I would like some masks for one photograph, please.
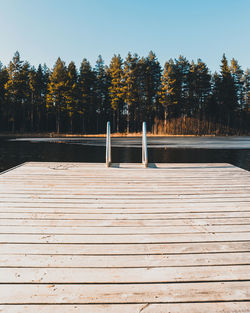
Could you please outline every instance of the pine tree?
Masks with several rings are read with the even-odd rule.
[[[173,60],[171,59],[168,61],[170,62],[166,62],[164,67],[163,74],[161,80],[161,87],[159,93],[159,101],[163,108],[164,112],[164,126],[166,127],[167,120],[167,116],[172,117],[174,100],[173,99],[175,91],[175,85],[176,79],[174,78],[173,65]]]
[[[149,128],[151,128],[153,122],[156,114],[159,109],[159,101],[158,94],[160,89],[161,83],[161,67],[159,62],[157,59],[155,54],[151,51],[150,51],[148,56],[146,59],[146,75],[145,88],[146,116],[146,120],[149,124]]]
[[[116,124],[116,132],[119,132],[120,128],[120,117],[121,113],[123,110],[124,101],[123,96],[124,98],[123,87],[123,62],[120,56],[121,55],[114,55],[111,61],[109,68],[109,73],[111,81],[111,84],[109,88],[110,97],[111,103],[111,107],[113,111],[113,128],[115,128],[115,122]]]
[[[221,115],[226,114],[229,123],[230,116],[234,113],[233,112],[238,108],[237,95],[237,88],[231,73],[226,56],[223,54],[221,67],[220,80],[220,84],[219,89],[220,93],[219,95],[219,99],[221,103]]]
[[[207,67],[205,63],[198,59],[197,65],[191,61],[189,72],[188,82],[189,94],[188,99],[189,97],[189,106],[191,115],[197,115],[199,112],[200,116],[204,112],[207,101],[209,96],[211,92],[211,76]]]
[[[52,73],[50,74],[48,86],[48,90],[46,100],[46,104],[49,111],[50,112],[51,112],[55,115],[56,127],[56,132],[60,134],[61,120],[61,112],[65,109],[66,105],[66,97],[65,97],[67,77],[67,70],[64,62],[59,58],[58,58],[53,69]]]
[[[96,83],[95,89],[96,99],[96,108],[97,112],[96,123],[97,132],[104,131],[106,126],[106,121],[110,118],[110,114],[111,108],[110,109],[109,89],[109,85],[108,68],[105,68],[104,62],[101,56],[100,54],[97,60],[95,65]]]
[[[220,98],[220,88],[221,80],[219,75],[216,71],[212,76],[211,84],[212,86],[212,93],[210,98],[206,106],[206,115],[208,118],[210,120],[214,122],[219,121],[221,113]]]
[[[42,118],[43,118],[45,114],[46,96],[45,98],[47,88],[47,84],[45,75],[42,67],[40,63],[37,70],[34,67],[30,69],[29,76],[29,85],[31,93],[31,108],[32,106],[31,115],[31,128],[33,132],[35,130],[38,131],[42,129]]]
[[[244,109],[247,114],[250,110],[250,69],[247,69],[244,74],[243,80],[244,96]]]
[[[0,126],[1,124],[0,129],[4,130],[8,129],[8,124],[5,122],[8,121],[8,107],[6,104],[5,97],[6,91],[4,87],[8,80],[8,72],[6,68],[7,67],[3,67],[1,61],[0,63]]]
[[[22,93],[22,115],[20,124],[21,126],[22,131],[31,131],[31,114],[32,110],[31,101],[31,96],[29,82],[30,64],[26,61],[25,61],[21,69],[20,76],[20,81]]]
[[[50,70],[45,63],[41,66],[41,71],[40,71],[38,66],[38,75],[40,78],[38,79],[42,82],[41,95],[41,100],[39,114],[41,129],[44,130],[49,131],[49,114],[46,103],[47,103],[47,96],[48,90],[49,78],[51,74],[51,72]]]
[[[5,88],[7,96],[7,102],[9,106],[10,112],[9,120],[12,124],[12,131],[18,130],[23,131],[28,130],[28,125],[30,121],[29,114],[30,116],[30,99],[29,78],[29,74],[30,66],[28,62],[24,62],[20,60],[20,55],[18,51],[14,55],[13,60],[9,63],[8,70],[8,74],[9,78],[5,85]]]
[[[31,104],[30,117],[31,127],[31,131],[34,131],[34,114],[35,106],[37,102],[36,100],[37,89],[36,72],[35,68],[33,67],[32,67],[29,73],[29,85],[31,92]]]
[[[147,62],[146,58],[142,57],[138,60],[137,67],[137,85],[138,93],[137,97],[136,106],[134,110],[134,128],[136,132],[141,131],[141,126],[142,122],[147,120],[146,115],[146,109],[147,105],[146,98],[145,93],[146,95],[147,77]]]
[[[65,110],[70,120],[70,128],[71,134],[73,131],[73,119],[75,115],[79,108],[79,93],[78,80],[78,76],[75,64],[74,62],[70,62],[67,69],[67,78],[65,88],[65,99],[66,105]]]
[[[78,111],[82,116],[82,130],[83,132],[96,130],[95,123],[93,126],[93,122],[96,118],[96,106],[95,91],[96,79],[95,72],[93,71],[91,66],[87,59],[83,59],[80,68],[79,80],[80,106],[80,110]]]
[[[138,99],[138,63],[139,59],[137,55],[132,56],[129,52],[128,55],[126,59],[125,58],[123,73],[122,77],[123,83],[122,91],[123,93],[123,97],[126,104],[127,124],[127,132],[129,133],[131,129],[131,118],[133,122],[134,120],[134,112]]]
[[[233,79],[235,88],[236,88],[237,98],[238,108],[242,110],[244,106],[244,76],[243,78],[244,73],[240,66],[239,67],[238,61],[233,58],[231,61],[230,71]]]
[[[175,101],[177,105],[176,112],[177,110],[179,111],[178,115],[181,116],[188,116],[192,113],[191,109],[192,105],[190,104],[189,97],[189,81],[190,63],[185,57],[181,56],[176,60],[175,61],[175,68],[176,90],[176,94],[175,92],[176,97]]]
[[[236,87],[227,59],[224,54],[221,61],[221,70],[219,74],[215,73],[213,77],[213,82],[212,101],[210,101],[210,116],[213,117],[214,121],[218,122],[225,131],[229,132],[229,128],[233,126],[234,122],[234,117],[238,107],[237,95],[237,91]]]

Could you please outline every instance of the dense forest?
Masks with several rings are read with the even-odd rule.
[[[106,122],[110,120],[113,132],[139,132],[143,121],[147,121],[147,129],[153,133],[172,134],[220,134],[237,135],[250,134],[250,69],[243,71],[235,59],[230,61],[223,55],[219,72],[211,73],[205,63],[200,60],[189,62],[184,56],[166,61],[163,70],[156,56],[152,51],[147,57],[140,57],[136,54],[129,53],[124,61],[119,55],[114,55],[109,65],[105,65],[101,55],[93,68],[87,59],[83,59],[79,69],[77,69],[75,63],[71,61],[67,66],[64,61],[58,58],[52,70],[45,65],[40,65],[36,68],[32,66],[26,61],[22,61],[17,51],[8,66],[0,65],[0,132],[25,133],[30,132],[41,133],[46,132],[88,134],[105,133]]]

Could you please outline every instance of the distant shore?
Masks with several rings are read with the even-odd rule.
[[[20,138],[28,138],[26,137],[33,138],[77,138],[75,137],[84,138],[105,138],[107,134],[77,134],[61,133],[57,134],[57,133],[52,132],[50,133],[0,133],[0,138],[14,138],[12,137]],[[148,138],[149,137],[221,137],[219,136],[228,137],[244,137],[249,135],[243,135],[239,136],[235,135],[225,135],[221,134],[221,135],[216,134],[216,135],[212,134],[208,135],[185,135],[161,134],[157,134],[147,133]],[[112,133],[111,136],[114,137],[141,137],[143,133]]]

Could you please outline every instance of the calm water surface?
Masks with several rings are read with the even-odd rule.
[[[148,148],[149,162],[176,163],[182,162],[187,163],[227,162],[250,171],[250,137],[153,137],[148,138]],[[48,161],[71,162],[105,162],[105,138],[32,138],[14,139],[0,138],[0,172],[27,161]],[[112,138],[112,161],[116,163],[123,162],[141,162],[141,138]]]

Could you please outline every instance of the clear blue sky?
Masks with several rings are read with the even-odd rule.
[[[219,69],[220,60],[224,51],[229,59],[236,57],[243,69],[250,67],[250,0],[124,0],[0,0],[0,61],[6,66],[16,50],[20,52],[21,58],[27,60],[34,66],[45,62],[49,67],[53,66],[58,56],[67,62],[74,60],[78,67],[81,61],[85,56],[93,66],[100,53],[107,64],[115,53],[120,53],[124,59],[129,51],[135,52],[142,56],[146,56],[150,50],[154,51],[162,65],[170,58],[175,58],[182,54],[190,60],[200,58],[206,63],[212,71]]]

